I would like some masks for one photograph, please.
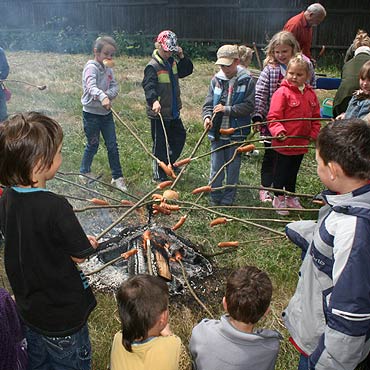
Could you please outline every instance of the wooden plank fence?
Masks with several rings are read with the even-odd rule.
[[[301,0],[167,0],[122,0],[0,0],[1,18],[1,28],[12,29],[39,29],[47,27],[58,27],[56,20],[62,20],[63,25],[68,25],[72,27],[83,26],[88,30],[110,33],[114,30],[135,34],[139,32],[152,37],[164,29],[172,29],[182,40],[212,42],[256,43],[259,47],[266,45],[266,40],[282,28],[287,19],[303,10],[313,1]],[[347,48],[359,27],[369,31],[370,0],[324,0],[320,2],[327,8],[328,15],[324,22],[315,30],[313,47],[319,48],[325,44],[327,48],[340,49]]]

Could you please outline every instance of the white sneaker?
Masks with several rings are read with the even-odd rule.
[[[123,177],[119,177],[121,178],[113,179],[111,180],[111,184],[122,191],[124,191],[124,192],[128,190]]]

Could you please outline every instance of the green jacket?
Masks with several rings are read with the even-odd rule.
[[[333,106],[333,111],[334,117],[346,111],[350,100],[354,91],[359,89],[359,72],[364,63],[370,60],[370,55],[366,53],[360,53],[354,57],[344,64],[342,71],[342,80],[340,85],[335,96]]]

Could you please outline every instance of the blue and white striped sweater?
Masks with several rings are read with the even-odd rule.
[[[310,369],[322,370],[353,369],[366,357],[370,349],[370,191],[370,184],[348,194],[336,195],[326,191],[323,196],[328,204],[321,209],[317,223],[310,221],[299,221],[287,225],[286,232],[291,240],[307,252],[300,270],[300,276],[296,291],[283,315],[284,322],[296,344],[306,353],[310,355]]]

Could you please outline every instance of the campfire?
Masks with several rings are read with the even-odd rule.
[[[148,225],[126,227],[116,235],[102,242],[96,253],[81,265],[82,269],[89,277],[91,285],[100,290],[115,290],[126,279],[134,274],[147,273],[160,276],[169,282],[169,287],[171,294],[177,294],[183,291],[185,280],[182,269],[183,265],[187,278],[195,276],[199,279],[212,274],[212,266],[208,260],[196,251],[197,247],[188,240],[177,235],[171,229],[154,225]],[[127,258],[118,258],[124,253]]]

